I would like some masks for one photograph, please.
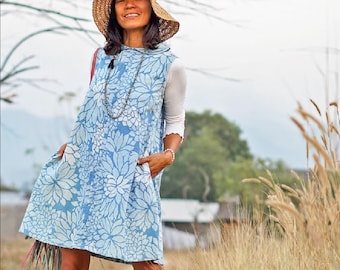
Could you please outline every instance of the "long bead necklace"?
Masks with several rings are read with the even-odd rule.
[[[112,59],[108,67],[109,67],[109,71],[106,78],[106,81],[104,89],[104,103],[108,116],[113,119],[118,119],[123,113],[126,108],[133,88],[136,81],[137,77],[139,73],[146,53],[146,48],[143,52],[138,68],[133,81],[125,98],[125,101],[121,110],[116,116],[111,113],[109,107],[109,103],[107,95],[107,90],[109,78],[113,69],[114,65],[114,59]]]

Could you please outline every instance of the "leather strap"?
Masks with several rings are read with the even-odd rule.
[[[91,82],[95,71],[96,62],[96,58],[100,48],[97,48],[95,52],[94,53],[92,63],[90,78],[90,82]]]

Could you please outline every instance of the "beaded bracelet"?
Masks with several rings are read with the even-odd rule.
[[[166,153],[164,152],[170,152],[172,155],[172,164],[174,162],[175,158],[175,153],[173,149],[169,148],[166,149],[162,152]]]

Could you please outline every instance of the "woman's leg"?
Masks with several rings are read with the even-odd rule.
[[[90,254],[89,252],[85,250],[73,249],[61,248],[62,254],[61,270],[87,270],[89,269],[90,259]]]
[[[157,264],[150,261],[147,261],[143,262],[138,262],[132,263],[133,267],[134,270],[162,270],[164,269],[162,265]]]

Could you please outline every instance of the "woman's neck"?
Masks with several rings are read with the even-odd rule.
[[[125,31],[124,34],[124,45],[129,46],[127,47],[138,48],[143,48],[143,33],[142,33],[139,31]]]

